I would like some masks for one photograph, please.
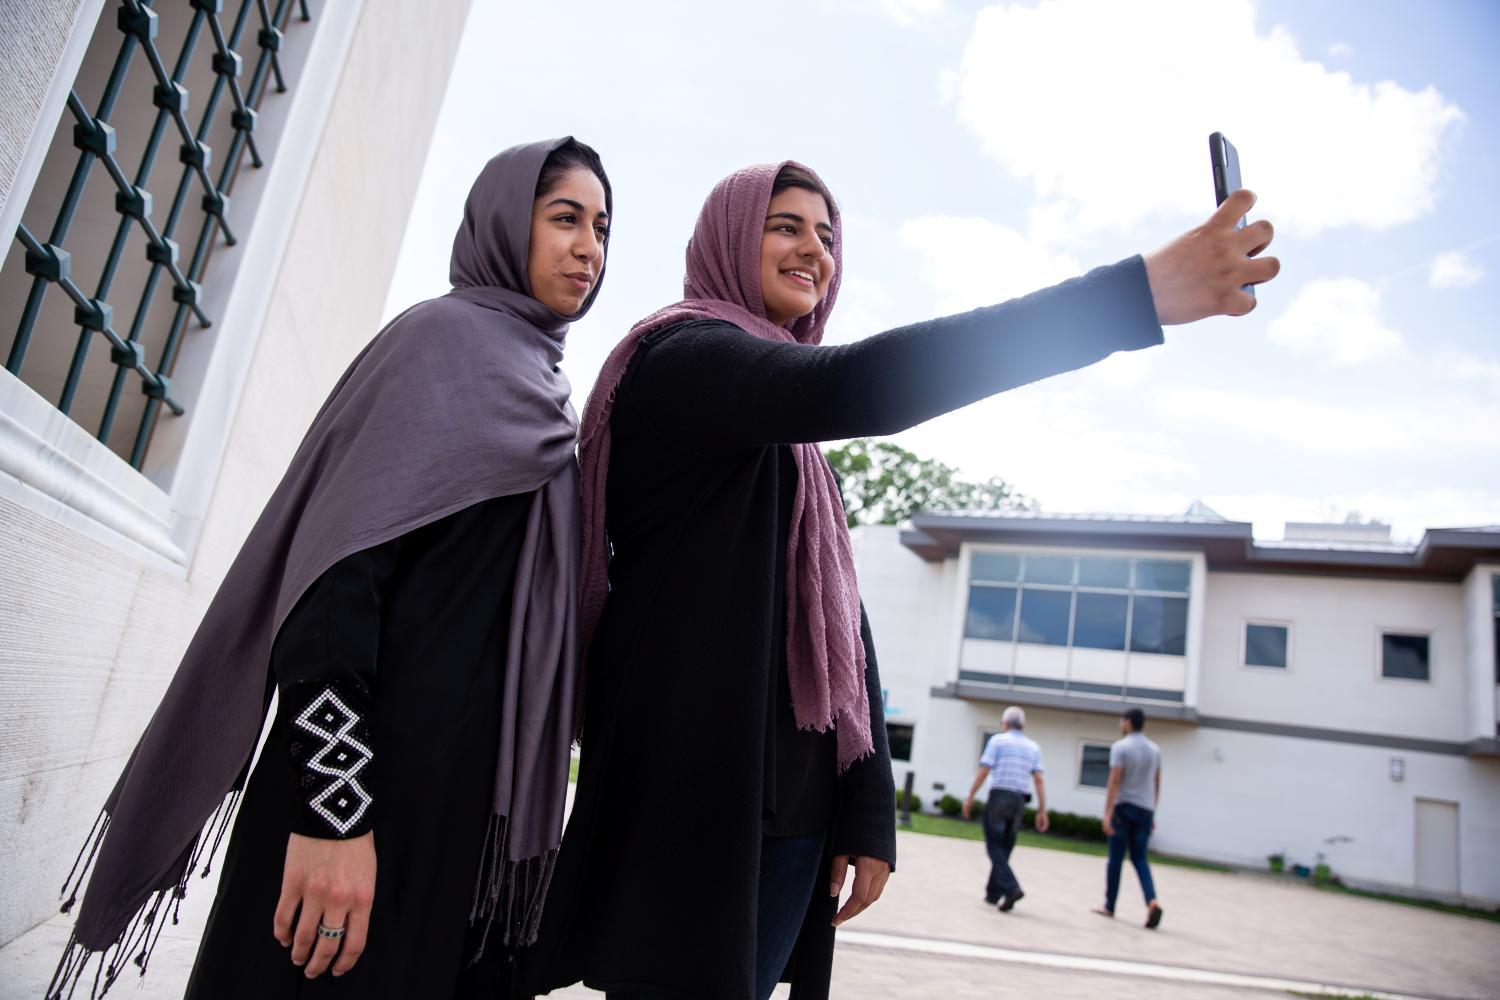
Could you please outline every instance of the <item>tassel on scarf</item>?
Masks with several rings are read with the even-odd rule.
[[[193,873],[202,861],[200,876],[206,878],[234,816],[242,791],[239,786],[231,790],[207,821],[187,854],[184,866],[171,887],[154,892],[131,919],[117,940],[98,950],[84,946],[73,932],[46,990],[46,1000],[71,1000],[86,975],[89,964],[97,962],[89,997],[94,1000],[105,997],[129,962],[137,966],[143,976],[165,927],[169,909],[173,925],[179,922],[181,902]],[[108,812],[101,810],[61,890],[61,912],[69,913],[77,902],[78,894],[96,858],[109,825]]]
[[[509,948],[534,943],[539,930],[544,902],[555,866],[558,849],[554,848],[538,856],[517,860],[508,860],[505,855],[508,830],[508,817],[492,815],[486,834],[479,877],[470,916],[470,926],[484,925],[478,945],[470,961],[471,967],[482,957],[491,932],[498,923],[501,944]]]

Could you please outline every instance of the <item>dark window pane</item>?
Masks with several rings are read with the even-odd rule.
[[[1079,584],[1085,586],[1104,587],[1122,589],[1128,589],[1130,580],[1130,565],[1127,559],[1081,558],[1079,566]]]
[[[1287,650],[1288,630],[1281,626],[1254,624],[1246,624],[1246,645],[1245,664],[1250,666],[1285,668],[1287,664]]]
[[[1382,673],[1384,677],[1429,680],[1429,637],[1425,636],[1384,633],[1382,637]]]
[[[887,729],[890,753],[891,758],[895,760],[909,761],[911,757],[912,742],[914,733],[914,726],[906,724],[887,723]]]
[[[1076,647],[1110,650],[1124,650],[1128,599],[1125,595],[1105,594],[1080,592],[1077,596],[1077,605],[1072,645]]]
[[[1019,642],[1063,646],[1067,645],[1072,592],[1068,591],[1055,591],[1024,589],[1022,593]]]
[[[1493,607],[1496,612],[1500,614],[1500,575],[1492,576],[1492,593]]]
[[[1009,640],[1013,637],[1014,619],[1017,590],[1011,587],[971,586],[966,621],[965,636],[969,638]]]
[[[1062,585],[1071,585],[1073,581],[1073,569],[1075,560],[1071,557],[1045,556],[1028,556],[1025,565],[1024,581],[1028,583],[1036,583]]]
[[[1185,655],[1187,600],[1183,598],[1135,595],[1133,609],[1130,647],[1132,651],[1173,655]]]
[[[996,582],[1012,582],[1018,580],[1020,567],[1020,557],[1012,554],[974,552],[971,557],[970,580]]]
[[[1110,749],[1107,745],[1083,744],[1079,783],[1084,786],[1104,788],[1108,786]]]
[[[1136,567],[1135,589],[1140,590],[1184,593],[1188,592],[1191,573],[1191,564],[1186,562],[1159,560],[1140,560]]]

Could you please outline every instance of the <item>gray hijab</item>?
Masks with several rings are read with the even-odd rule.
[[[598,281],[577,316],[562,317],[531,296],[527,276],[531,208],[543,163],[565,138],[509,148],[488,162],[473,185],[452,250],[449,294],[415,305],[387,326],[352,363],[321,409],[217,592],[157,710],[109,797],[64,888],[68,912],[92,862],[93,874],[48,996],[71,990],[97,953],[100,964],[94,987],[107,989],[129,959],[144,969],[157,936],[200,861],[206,874],[246,778],[274,687],[269,654],[280,625],[306,589],[340,559],[492,498],[533,493],[515,584],[502,698],[493,807],[471,919],[510,944],[532,941],[561,834],[569,750],[578,719],[577,579],[580,539],[575,416],[567,378],[558,370],[569,322],[587,311],[599,289]]]

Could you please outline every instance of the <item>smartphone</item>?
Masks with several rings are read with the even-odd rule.
[[[1216,205],[1221,205],[1231,193],[1243,187],[1238,153],[1234,145],[1221,132],[1215,132],[1210,137],[1211,162],[1216,200]],[[1255,292],[1253,285],[1244,285],[1241,289],[1254,296]],[[1246,219],[1243,215],[1236,224],[1236,229],[1242,229],[1246,224]]]

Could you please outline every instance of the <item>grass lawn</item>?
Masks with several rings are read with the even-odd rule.
[[[576,783],[578,777],[579,759],[575,757],[570,760],[569,776],[568,779],[570,783]]]
[[[912,832],[982,841],[983,835],[980,823],[951,817],[913,813],[910,828]],[[1107,845],[1099,842],[1072,839],[1022,830],[1016,839],[1019,846],[1062,851],[1100,857],[1107,856]],[[1219,865],[1150,853],[1151,862],[1200,870],[1224,872],[1230,869]]]
[[[1489,910],[1435,901],[1355,889],[1334,883],[1320,885],[1305,883],[1315,888],[1491,921],[1500,922],[1500,908]],[[980,823],[950,817],[913,813],[911,827],[897,827],[919,833],[982,841],[983,833]],[[1065,838],[1022,830],[1017,839],[1018,845],[1102,857],[1107,856],[1107,845],[1103,843]],[[1162,864],[1207,871],[1229,872],[1229,867],[1183,858],[1159,855],[1153,852],[1149,856],[1153,864]]]

